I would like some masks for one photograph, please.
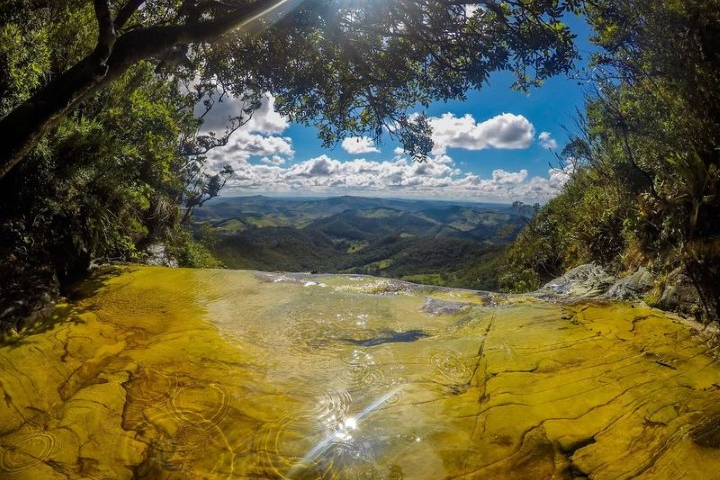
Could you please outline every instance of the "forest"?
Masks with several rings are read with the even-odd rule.
[[[660,2],[621,1],[587,5],[586,17],[594,32],[593,42],[600,48],[592,60],[590,73],[596,88],[588,98],[572,140],[560,155],[573,160],[575,171],[562,194],[547,204],[508,251],[508,270],[499,281],[509,290],[529,290],[579,264],[594,262],[618,273],[629,273],[646,266],[663,279],[683,272],[697,289],[701,301],[694,315],[707,321],[717,320],[720,295],[720,174],[718,169],[720,158],[720,3],[716,1]]]
[[[218,198],[197,211],[192,226],[214,255],[228,268],[273,271],[366,274],[443,286],[495,291],[499,288],[496,271],[507,247],[528,222],[529,213],[511,205],[423,200],[375,198],[348,196],[320,199],[251,197]]]
[[[718,165],[720,149],[720,1],[565,0],[369,1],[365,2],[240,0],[17,0],[0,3],[0,271],[0,330],[13,331],[40,315],[94,264],[144,260],[147,246],[161,241],[182,266],[219,267],[210,250],[187,228],[194,213],[209,199],[217,196],[233,173],[231,168],[212,170],[206,155],[252,117],[266,91],[276,96],[278,112],[299,123],[317,125],[320,139],[329,147],[348,135],[390,133],[420,162],[432,149],[426,118],[412,113],[436,100],[462,99],[468,90],[484,87],[493,71],[513,71],[518,89],[530,90],[552,76],[574,73],[594,85],[569,143],[559,155],[573,163],[573,174],[563,193],[542,208],[509,249],[498,282],[507,291],[527,291],[581,263],[595,262],[621,275],[645,266],[663,277],[682,270],[691,280],[702,298],[696,315],[706,321],[717,319],[720,302],[720,206]],[[578,54],[564,17],[580,14],[591,27],[596,50],[586,71],[573,71]],[[242,114],[229,120],[225,132],[202,132],[203,114],[228,94],[246,102]]]

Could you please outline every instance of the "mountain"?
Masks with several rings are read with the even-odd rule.
[[[462,287],[490,289],[496,287],[494,268],[506,245],[516,237],[527,221],[508,205],[483,204],[422,200],[371,198],[347,196],[328,198],[274,198],[255,196],[217,200],[198,210],[195,219],[198,228],[202,225],[211,232],[215,253],[228,267],[260,270],[313,271],[328,273],[361,273],[404,278],[419,282]]]

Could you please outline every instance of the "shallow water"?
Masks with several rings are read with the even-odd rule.
[[[411,479],[720,479],[720,366],[691,328],[646,308],[624,304],[558,305],[529,298],[425,288],[368,277],[311,276],[143,267],[108,277],[90,298],[57,309],[65,319],[51,330],[25,337],[0,349],[0,479],[367,479],[388,480]]]

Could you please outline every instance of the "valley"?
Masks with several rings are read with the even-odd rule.
[[[357,197],[348,196],[329,198],[274,198],[255,196],[218,199],[195,212],[195,231],[227,267],[268,271],[305,271],[310,272],[366,274],[397,278],[426,284],[492,290],[497,288],[496,271],[507,245],[512,242],[528,221],[528,210],[507,205]]]

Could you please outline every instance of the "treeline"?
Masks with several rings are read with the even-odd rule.
[[[353,241],[333,239],[320,230],[283,227],[267,227],[250,231],[245,234],[225,235],[215,235],[210,231],[212,249],[223,263],[231,268],[271,271],[309,271],[321,273],[340,273],[363,274],[412,280],[421,283],[495,291],[498,287],[496,273],[497,264],[502,257],[507,245],[494,245],[466,239],[425,236],[407,236],[396,232],[367,242],[357,250],[353,249]]]
[[[720,294],[720,176],[718,169],[720,154],[720,3],[716,0],[663,1],[617,0],[587,3],[586,16],[595,33],[593,41],[598,47],[587,73],[597,89],[588,97],[578,133],[559,155],[570,160],[574,174],[561,195],[545,205],[509,250],[506,270],[500,280],[505,289],[529,290],[577,265],[594,261],[621,274],[648,265],[661,279],[673,271],[681,270],[692,279],[702,300],[702,312],[707,320],[717,319]]]
[[[258,228],[232,234],[221,234],[204,225],[202,229],[212,250],[223,263],[230,268],[272,271],[309,271],[321,273],[352,273],[404,279],[437,285],[488,290],[497,290],[497,264],[506,249],[506,244],[447,236],[439,229],[434,236],[430,228],[424,233],[408,234],[404,229],[408,224],[399,224],[391,231],[378,234],[381,228],[371,228],[362,233],[347,228],[340,231],[337,220],[346,214],[337,214],[327,226],[327,231],[323,229],[321,220],[305,228],[277,227]],[[351,212],[347,217],[356,218]]]
[[[536,208],[519,202],[509,205],[455,204],[441,201],[346,197],[304,200],[255,197],[237,197],[209,203],[197,213],[194,226],[220,260],[230,268],[279,271],[313,271],[323,273],[365,274],[410,280],[421,283],[496,291],[498,266],[509,243],[515,239]]]
[[[204,171],[204,159],[197,148],[204,139],[197,134],[199,122],[193,113],[198,94],[182,93],[182,77],[161,74],[148,62],[139,62],[108,87],[88,99],[46,136],[28,158],[0,180],[0,331],[14,328],[28,315],[58,294],[58,290],[86,273],[91,260],[99,263],[116,260],[132,261],[142,259],[144,246],[159,240],[165,242],[181,262],[188,265],[214,265],[213,260],[180,225],[184,205],[211,193],[210,187],[224,179]],[[33,91],[69,68],[92,49],[96,35],[92,5],[85,2],[10,2],[0,7],[0,119],[30,96]]]

